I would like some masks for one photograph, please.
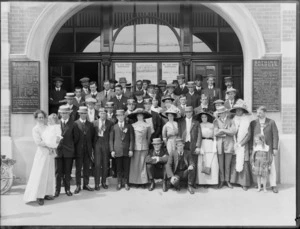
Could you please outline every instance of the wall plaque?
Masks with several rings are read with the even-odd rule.
[[[253,110],[255,110],[262,105],[266,106],[268,111],[280,111],[281,106],[281,65],[280,60],[276,59],[268,60],[269,59],[264,60],[262,59],[260,60],[253,60]]]
[[[35,61],[11,61],[11,79],[12,113],[31,113],[40,108],[40,77],[39,62]]]

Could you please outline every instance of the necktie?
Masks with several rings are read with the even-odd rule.
[[[96,94],[92,94],[92,97],[95,98],[96,98]]]
[[[120,123],[120,127],[123,131],[123,123]]]
[[[62,121],[62,129],[66,128],[65,127],[65,121]]]
[[[107,91],[105,91],[105,98],[107,98]]]

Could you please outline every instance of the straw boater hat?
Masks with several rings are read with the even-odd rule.
[[[194,82],[195,81],[191,81],[187,82],[187,85],[185,86],[189,87],[187,88],[194,87],[196,86]]]
[[[91,80],[87,77],[84,77],[79,80],[81,83],[85,82],[89,82]]]
[[[237,108],[238,109],[241,109],[245,112],[243,113],[250,114],[252,113],[249,111],[245,102],[239,102],[235,104],[234,105],[232,109],[230,109],[231,114],[232,113],[236,113]]]
[[[68,99],[73,99],[75,95],[73,94],[75,93],[66,93],[66,96],[63,98]]]
[[[207,80],[211,79],[215,80],[216,77],[214,75],[210,74],[207,76]]]
[[[162,98],[162,102],[165,102],[167,100],[171,100],[173,103],[174,99],[175,98],[173,98],[169,95],[167,95]]]
[[[108,108],[114,108],[114,102],[106,102],[105,106],[106,110]]]
[[[176,86],[176,85],[172,83],[173,84],[167,84],[166,87],[167,88],[173,87],[174,89]]]
[[[177,80],[180,79],[185,79],[185,75],[184,74],[180,74],[178,75],[177,76]]]
[[[228,93],[232,92],[236,93],[236,89],[232,88],[228,89],[227,88],[226,94],[230,94]]]
[[[201,117],[204,113],[207,117],[208,119],[209,120],[207,121],[212,123],[215,118],[210,112],[200,111],[199,112],[195,114],[194,118],[200,122],[202,122]]]
[[[226,106],[221,106],[217,108],[216,111],[217,114],[220,114],[228,111],[229,110],[224,107]]]
[[[98,113],[99,117],[101,112],[102,114],[103,112],[107,113],[107,110],[106,109],[102,107],[103,108],[99,108]]]
[[[153,138],[152,143],[152,145],[156,145],[161,144],[163,143],[161,139],[162,138]]]
[[[132,112],[132,113],[127,116],[128,118],[133,119],[137,119],[137,115],[140,114],[144,115],[144,119],[151,118],[152,116],[151,114],[147,112],[142,108],[137,108],[137,109]]]
[[[87,103],[97,103],[97,100],[91,97],[88,98],[84,101]]]
[[[173,106],[167,110],[164,112],[163,112],[159,114],[165,118],[168,118],[167,116],[169,115],[167,114],[174,114],[175,118],[178,118],[178,113]]]
[[[54,79],[53,77],[53,82],[60,81],[61,82],[65,81],[63,79],[59,77],[55,77]]]
[[[212,103],[214,104],[218,104],[216,103],[224,104],[224,101],[220,99],[217,100]]]
[[[226,82],[227,81],[233,81],[232,77],[230,76],[228,77],[224,77],[224,81]]]
[[[79,108],[77,112],[80,113],[88,113],[88,108],[85,106],[79,106]]]
[[[122,109],[120,110],[116,110],[116,116],[119,115],[124,115],[125,113],[126,112]]]
[[[62,105],[61,107],[60,105],[58,112],[65,112],[63,113],[68,112],[70,112],[68,113],[72,112],[69,106],[67,105]]]
[[[184,144],[184,143],[183,139],[178,137],[179,138],[176,138],[175,142],[176,140],[176,145],[179,144]]]
[[[127,79],[125,77],[121,77],[120,79],[119,77],[119,83],[127,83]]]

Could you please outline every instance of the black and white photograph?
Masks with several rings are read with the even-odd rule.
[[[300,125],[297,119],[300,114],[300,83],[299,46],[300,10],[299,1],[204,1],[200,0],[148,1],[131,0],[91,1],[1,1],[1,173],[0,226],[55,226],[134,227],[275,227],[300,227],[300,196],[296,196],[300,189],[299,175]]]

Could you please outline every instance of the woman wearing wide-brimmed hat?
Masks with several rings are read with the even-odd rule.
[[[178,111],[172,107],[160,114],[163,116],[165,116],[168,118],[168,122],[163,126],[162,133],[163,140],[165,144],[167,147],[168,153],[170,154],[175,150],[176,142],[176,138],[178,135],[178,123],[174,120],[179,117],[178,115]]]
[[[218,185],[219,175],[219,167],[217,153],[216,144],[216,140],[214,136],[214,127],[213,123],[214,117],[212,113],[203,111],[201,111],[195,114],[194,118],[200,122],[202,137],[201,151],[198,157],[198,161],[196,175],[196,184],[202,185],[206,188],[208,188],[208,185]],[[206,174],[202,172],[204,166],[212,168],[210,174]]]
[[[148,182],[148,179],[146,166],[145,159],[148,153],[151,135],[151,126],[143,120],[151,117],[151,114],[145,111],[141,108],[138,108],[132,113],[128,115],[128,118],[137,120],[137,122],[133,123],[132,126],[134,130],[135,136],[134,152],[132,158],[131,158],[129,178],[129,183],[139,185],[143,185],[145,189]]]
[[[251,186],[252,182],[252,176],[250,162],[249,147],[248,143],[250,139],[250,134],[248,130],[251,120],[250,113],[247,108],[246,104],[242,101],[234,105],[230,112],[235,114],[233,120],[237,129],[237,132],[234,138],[235,141],[234,152],[232,159],[231,170],[231,174],[230,183],[238,184],[242,186],[243,190],[247,191],[247,189]]]

